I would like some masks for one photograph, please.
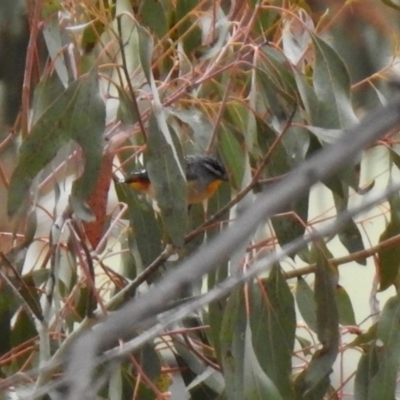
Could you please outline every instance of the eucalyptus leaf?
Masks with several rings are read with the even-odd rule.
[[[383,310],[378,326],[378,337],[385,344],[379,360],[379,369],[370,382],[368,396],[368,400],[393,400],[397,384],[397,376],[400,363],[400,332],[398,328],[400,317],[400,299],[397,295],[387,301]]]
[[[236,290],[229,295],[223,318],[220,338],[223,372],[226,382],[229,382],[226,388],[226,396],[231,400],[243,400],[244,396],[244,370],[245,344],[243,339],[246,335],[247,321],[244,304],[244,298],[240,290]]]
[[[272,381],[263,370],[260,365],[252,344],[252,337],[250,325],[248,323],[246,327],[245,340],[244,365],[244,399],[255,400],[257,399],[262,400],[266,399],[273,400],[283,400],[284,398],[280,395],[279,391]]]
[[[270,275],[263,283],[262,287],[257,284],[251,286],[249,302],[250,310],[250,324],[254,351],[257,356],[259,364],[265,373],[279,391],[281,397],[288,400],[292,399],[294,395],[291,378],[292,361],[292,354],[294,346],[296,325],[296,319],[293,296],[279,266],[275,265],[272,269]]]
[[[94,187],[100,168],[102,156],[102,136],[105,125],[105,108],[103,100],[99,96],[97,77],[97,73],[92,71],[73,82],[44,112],[33,127],[28,137],[23,141],[20,151],[19,161],[11,179],[8,197],[8,212],[12,216],[18,212],[26,200],[32,181],[41,170],[54,158],[61,147],[70,140],[74,140],[82,147],[85,158],[85,166],[83,174],[74,184],[73,191],[73,203],[78,213],[84,209],[84,202]],[[90,219],[90,215],[84,210],[79,214],[84,219]]]
[[[315,64],[313,76],[313,83],[316,95],[320,103],[318,122],[314,125],[325,128],[345,128],[356,124],[358,120],[354,113],[351,102],[350,93],[350,78],[346,67],[343,61],[333,48],[316,35],[312,35],[312,40],[314,45],[315,59]]]
[[[397,278],[400,265],[400,246],[392,246],[390,247],[382,247],[378,250],[379,270],[379,279],[380,283],[379,290],[381,291],[385,290],[393,284],[394,284]],[[391,220],[384,231],[379,238],[379,242],[382,243],[394,236],[400,234],[400,198],[397,196],[393,196],[390,200]]]
[[[327,257],[330,255],[324,243],[319,242],[312,248],[312,254],[317,265],[315,276],[315,283],[316,325],[318,338],[322,345],[321,349],[315,352],[307,368],[296,378],[295,387],[297,392],[297,396],[304,396],[311,399],[321,398],[329,386],[329,376],[332,371],[332,366],[337,356],[339,348],[339,316],[336,302],[331,300],[335,297],[335,290],[337,283],[337,272],[334,267],[330,266]]]

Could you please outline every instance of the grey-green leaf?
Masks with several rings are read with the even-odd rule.
[[[71,139],[76,141],[82,146],[85,157],[85,171],[75,186],[75,197],[79,205],[88,196],[95,185],[101,162],[102,148],[102,135],[105,124],[105,105],[99,95],[96,71],[92,72],[81,77],[71,84],[44,112],[33,127],[29,135],[21,145],[19,161],[11,179],[8,198],[8,211],[11,216],[16,214],[26,200],[32,181],[36,176],[56,155],[58,150]]]
[[[149,160],[147,166],[150,179],[154,186],[158,203],[165,226],[172,243],[177,246],[182,246],[187,226],[187,220],[186,183],[181,166],[172,142],[164,134],[159,125],[155,115],[151,115],[149,123],[148,142],[147,141]]]
[[[395,296],[390,299],[386,303],[382,313],[381,318],[378,324],[378,337],[384,344],[381,354],[378,371],[371,381],[369,391],[368,400],[393,400],[397,382],[397,376],[400,363],[400,332],[399,328],[400,322],[400,300],[399,296]]]
[[[245,340],[244,363],[244,395],[243,399],[248,400],[266,400],[264,399],[273,400],[283,400],[283,399],[273,382],[262,369],[260,365],[253,346],[250,324],[246,324]]]

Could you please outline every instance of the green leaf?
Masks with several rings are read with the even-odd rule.
[[[77,91],[70,117],[71,119],[70,125],[66,134],[80,145],[83,151],[85,161],[85,165],[83,173],[73,184],[70,200],[74,210],[80,218],[87,221],[93,219],[90,212],[86,212],[87,206],[85,201],[94,188],[101,168],[103,147],[103,135],[105,128],[105,120],[106,114],[104,102],[100,96],[96,70],[92,70],[90,73],[81,78],[82,83],[80,89]]]
[[[132,234],[135,240],[143,268],[147,266],[158,257],[162,250],[162,234],[152,206],[144,199],[139,198],[143,195],[138,195],[134,190],[117,184],[116,187],[119,199],[127,204],[129,218],[132,229]]]
[[[117,112],[117,119],[120,120],[123,126],[132,126],[139,121],[140,116],[137,114],[135,106],[133,102],[129,93],[124,89],[120,87],[117,87],[119,96],[119,104]]]
[[[37,331],[34,323],[30,315],[26,312],[24,308],[21,308],[14,317],[13,325],[11,335],[11,343],[13,348],[14,348],[37,336]],[[28,353],[18,357],[18,365],[22,366],[30,356]]]
[[[245,338],[244,365],[244,394],[243,399],[250,400],[257,400],[255,399],[264,400],[266,399],[271,400],[283,400],[283,399],[273,382],[264,372],[260,365],[253,346],[251,330],[250,326],[248,323],[246,326]]]
[[[207,331],[207,335],[211,344],[215,351],[217,360],[222,363],[221,348],[221,340],[220,336],[223,322],[223,317],[225,313],[226,305],[226,300],[223,299],[212,302],[208,307],[208,312],[205,321],[210,327],[209,331]]]
[[[346,248],[350,253],[357,252],[364,250],[364,246],[361,234],[357,226],[353,220],[351,220],[339,231],[338,236],[341,242]],[[366,265],[366,259],[360,259],[356,262],[362,265]]]
[[[154,43],[153,45],[153,40],[149,32],[145,29],[139,25],[137,25],[137,28],[139,40],[139,56],[141,65],[144,73],[149,84],[153,83],[153,77],[151,67],[151,61],[153,49]]]
[[[356,252],[364,250],[364,246],[361,234],[357,226],[353,220],[351,220],[339,231],[338,236],[340,241],[350,253]],[[348,185],[352,178],[351,176],[355,174],[351,168],[346,171],[342,171],[342,175],[337,178],[341,179],[341,183],[330,181],[334,185],[341,186],[341,189],[337,188],[333,194],[336,208],[338,214],[346,211],[348,202],[349,192]],[[362,265],[366,265],[366,259],[361,259],[356,261]],[[352,185],[358,187],[358,182]],[[347,174],[347,179],[343,174]]]
[[[316,304],[317,328],[317,332],[318,338],[323,345],[325,351],[331,350],[336,358],[339,334],[338,336],[338,315],[337,304],[331,300],[335,297],[336,286],[337,287],[338,276],[336,268],[330,265],[327,258],[331,258],[331,255],[323,242],[318,242],[312,250],[316,262],[315,285],[314,291]]]
[[[221,346],[222,364],[225,381],[230,383],[226,387],[226,395],[229,400],[243,400],[244,396],[244,366],[245,344],[244,338],[246,333],[247,325],[247,321],[244,304],[244,297],[242,293],[242,289],[233,291],[228,299],[222,323],[220,342]]]
[[[295,293],[296,299],[297,304],[302,317],[307,325],[315,332],[317,331],[316,314],[316,306],[314,297],[314,293],[305,280],[300,276],[297,281],[296,289]]]
[[[36,286],[31,275],[27,275],[22,278],[19,289],[21,297],[24,299],[30,310],[38,320],[42,320],[43,318],[42,310],[39,297],[38,291]]]
[[[380,282],[379,291],[385,290],[395,282],[398,275],[400,264],[400,246],[392,246],[390,247],[380,247],[378,254],[379,280]],[[394,196],[389,200],[390,204],[391,214],[391,219],[385,230],[380,236],[379,243],[383,243],[388,239],[399,234],[400,234],[400,199],[398,196]]]
[[[363,354],[360,358],[357,369],[355,378],[354,387],[354,400],[364,400],[368,399],[368,394],[370,386],[372,379],[376,374],[379,366],[377,350],[375,346],[370,346],[367,353]]]
[[[153,46],[153,40],[148,31],[138,25],[139,41],[139,53],[141,64],[147,80],[151,88],[154,103],[153,114],[150,116],[147,143],[149,160],[146,166],[151,181],[154,186],[156,197],[168,235],[175,246],[181,247],[184,242],[184,236],[187,226],[186,180],[182,166],[182,156],[175,147],[174,141],[166,121],[166,113],[163,108],[153,75],[151,69],[151,57]]]
[[[198,0],[177,0],[176,5],[176,15],[175,13],[178,35],[181,41],[182,40],[185,53],[189,54],[198,48],[201,44],[201,35],[202,35],[200,27],[192,22],[191,17],[191,12],[194,8],[198,6]]]
[[[35,124],[39,118],[45,111],[64,91],[64,87],[56,73],[52,73],[54,74],[47,75],[43,77],[35,89],[33,100],[33,108],[32,123]]]
[[[308,122],[314,126],[319,126],[319,115],[320,103],[315,92],[312,88],[307,81],[306,77],[299,72],[294,68],[294,75],[299,93],[304,107],[307,114],[306,118]]]
[[[147,0],[142,3],[140,11],[142,18],[143,23],[155,32],[160,39],[167,33],[168,29],[168,23],[166,17],[168,15],[168,11],[164,9],[164,6],[169,6],[169,3],[165,2],[163,3],[158,0]]]
[[[58,150],[71,139],[76,141],[81,145],[85,158],[85,168],[81,177],[75,182],[73,190],[73,202],[78,212],[83,202],[90,193],[96,182],[100,166],[102,154],[102,135],[105,125],[105,108],[103,100],[99,97],[97,75],[94,71],[91,73],[83,76],[72,83],[44,112],[33,127],[29,135],[21,145],[19,161],[11,179],[8,197],[8,211],[11,216],[15,215],[26,200],[32,181],[36,176],[56,155]],[[82,217],[88,218],[86,211]]]
[[[292,399],[294,394],[291,379],[292,366],[291,361],[295,338],[296,320],[294,301],[293,296],[279,266],[275,265],[271,271],[270,275],[265,281],[262,288],[256,284],[252,285],[250,289],[250,299],[249,303],[250,313],[250,325],[252,333],[254,350],[258,358],[260,365],[266,374],[272,381],[278,390],[283,399]]]
[[[379,367],[378,371],[372,379],[370,383],[368,400],[393,400],[397,384],[397,376],[400,363],[400,332],[399,328],[400,320],[400,300],[399,296],[394,296],[387,301],[384,307],[378,326],[378,337],[383,343],[383,351],[379,359]]]
[[[56,72],[59,77],[62,83],[66,88],[71,78],[71,73],[67,67],[66,56],[66,52],[59,52],[64,47],[65,43],[69,43],[70,39],[68,38],[68,34],[65,29],[60,29],[60,26],[58,18],[57,13],[56,13],[46,20],[43,31],[44,40],[45,40],[48,52],[54,64]]]
[[[265,57],[257,57],[257,67],[255,76],[258,98],[255,104],[257,112],[265,112],[260,105],[262,105],[269,111],[270,117],[268,123],[272,126],[276,127],[276,122],[286,121],[293,110],[297,101],[295,90],[295,82],[292,70],[288,67],[286,58],[276,50],[270,47],[264,46]],[[269,60],[266,62],[263,60]]]
[[[233,101],[225,105],[225,114],[223,120],[227,122],[229,121],[235,129],[235,131],[240,132],[241,136],[243,135],[245,140],[246,145],[246,149],[251,153],[254,146],[256,144],[257,138],[256,120],[253,112],[250,112],[249,107],[241,102]],[[255,85],[254,88],[252,86],[251,92],[249,96],[255,97],[255,94],[252,94],[253,91],[256,92]],[[225,131],[229,132],[230,128]]]
[[[312,39],[314,45],[315,59],[315,66],[313,76],[313,81],[315,92],[319,101],[318,121],[313,121],[313,125],[325,128],[346,128],[357,123],[358,121],[352,108],[350,93],[350,77],[343,61],[332,47],[328,45],[321,39],[313,34]]]
[[[337,283],[337,271],[329,265],[328,260],[329,253],[324,242],[319,242],[312,248],[312,254],[317,265],[315,276],[315,294],[317,325],[317,336],[323,347],[316,352],[312,358],[310,363],[303,373],[296,379],[295,385],[298,396],[308,395],[312,399],[317,398],[327,390],[329,386],[329,376],[332,371],[332,366],[338,354],[339,338],[339,319],[336,301],[332,301],[335,296],[335,290]]]
[[[242,150],[240,144],[231,131],[221,127],[222,128],[219,135],[218,147],[224,163],[232,174],[233,182],[234,187],[239,188],[241,187],[242,181],[244,174],[244,158]]]
[[[183,171],[170,135],[161,129],[155,115],[151,115],[149,123],[148,139],[147,143],[149,160],[146,167],[151,181],[155,188],[156,197],[167,232],[173,244],[179,247],[183,245],[187,224],[186,182]],[[168,130],[168,127],[163,127]]]
[[[339,323],[345,326],[350,325],[354,326],[356,323],[354,311],[349,295],[343,287],[337,284],[336,291],[336,298],[339,316]]]
[[[140,364],[144,374],[151,380],[153,381],[160,375],[161,371],[161,364],[160,357],[158,353],[151,344],[146,344],[141,348],[135,356]]]
[[[85,52],[88,53],[98,44],[99,40],[105,29],[105,25],[98,19],[94,19],[94,20],[87,24],[83,32],[81,41],[81,45]],[[97,18],[93,15],[92,16],[93,18]]]

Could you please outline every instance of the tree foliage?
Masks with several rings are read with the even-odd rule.
[[[398,193],[391,194],[387,201],[349,219],[336,230],[299,249],[290,247],[306,234],[315,234],[352,208],[399,180],[400,158],[397,128],[388,131],[384,137],[353,155],[353,162],[302,195],[288,199],[288,206],[268,220],[260,218],[258,229],[239,247],[212,262],[201,282],[189,279],[152,319],[131,322],[142,327],[118,338],[101,349],[94,376],[82,376],[81,382],[62,381],[68,374],[69,357],[81,334],[102,329],[102,321],[145,294],[165,290],[163,277],[208,245],[254,204],[259,193],[272,193],[276,184],[323,149],[329,148],[377,107],[386,104],[394,92],[389,83],[396,80],[399,5],[393,1],[269,1],[121,0],[21,1],[0,4],[1,97],[6,101],[0,120],[0,330],[0,389],[24,398],[58,392],[65,399],[82,383],[87,398],[126,399],[184,398],[199,399],[394,399],[400,356],[398,279],[400,226]],[[230,177],[208,202],[187,207],[183,155],[208,153],[220,157]],[[262,273],[192,314],[181,310],[203,299],[203,294],[222,289],[230,277],[242,277],[274,253],[278,260]],[[156,189],[157,203],[118,181],[127,173],[145,166]],[[354,305],[359,289],[371,294],[361,304]],[[361,285],[348,279],[351,268],[359,272]],[[349,353],[353,356],[352,368],[342,368]],[[23,72],[12,66],[26,56]],[[145,336],[158,326],[163,334]]]

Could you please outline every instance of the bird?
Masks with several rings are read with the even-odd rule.
[[[187,204],[191,205],[196,203],[200,203],[212,196],[223,181],[228,181],[228,176],[224,165],[216,157],[208,155],[188,155],[184,157],[184,169],[188,187],[187,198]],[[151,198],[155,198],[155,192],[145,168],[130,174],[122,181],[137,190],[144,192]]]

